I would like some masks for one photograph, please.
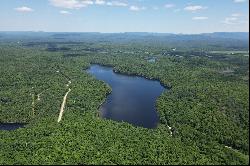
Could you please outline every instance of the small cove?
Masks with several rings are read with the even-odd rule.
[[[5,130],[9,131],[19,129],[17,128],[22,128],[27,124],[21,123],[0,123],[0,130]]]

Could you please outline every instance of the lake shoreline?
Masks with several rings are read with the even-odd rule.
[[[164,87],[165,89],[170,90],[172,89],[172,86],[170,85],[165,85],[161,80],[156,78],[152,78],[139,74],[134,74],[136,73],[132,74],[128,73],[119,71],[120,70],[115,70],[115,66],[110,65],[106,64],[96,63],[90,63],[89,67],[84,70],[86,70],[91,69],[89,68],[93,65],[99,65],[105,67],[111,67],[114,73],[120,74],[122,75],[136,77],[140,77],[148,80],[157,81],[161,84],[160,85]]]

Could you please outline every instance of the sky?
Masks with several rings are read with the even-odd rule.
[[[35,31],[58,32],[97,32],[108,33],[131,32],[146,32],[169,33],[177,33],[192,34],[218,32],[249,32],[249,0],[0,0],[0,31]]]

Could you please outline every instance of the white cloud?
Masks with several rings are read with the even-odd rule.
[[[171,8],[175,7],[175,4],[167,4],[166,3],[165,8]]]
[[[248,22],[246,22],[250,19],[248,18],[244,18],[246,17],[242,14],[240,13],[235,13],[231,14],[231,16],[225,18],[223,22],[222,20],[222,23],[231,25],[236,24],[248,24]],[[248,17],[248,15],[246,16]]]
[[[223,22],[223,23],[228,24],[237,24],[241,23],[237,20],[240,20],[236,17],[229,17],[225,18],[225,20]]]
[[[132,11],[139,11],[141,9],[139,7],[135,6],[130,6],[129,10],[130,9]]]
[[[239,3],[246,2],[246,0],[234,0],[235,3]]]
[[[207,17],[193,17],[192,20],[207,20],[209,18]]]
[[[24,6],[20,7],[13,9],[19,12],[33,12],[34,10],[28,7]]]
[[[95,3],[91,0],[49,0],[52,5],[56,7],[71,9],[79,9],[87,6],[90,5],[94,4]]]
[[[133,11],[137,11],[146,10],[146,7],[142,7],[134,6],[130,6],[129,10]]]
[[[238,13],[234,13],[230,16],[235,17],[239,17],[243,15],[239,13]]]
[[[64,8],[69,9],[78,9],[86,7],[90,5],[101,5],[112,6],[123,7],[127,7],[128,5],[127,3],[119,1],[114,1],[98,0],[49,0],[51,4],[52,5],[56,7]]]
[[[194,12],[208,8],[203,6],[197,5],[193,5],[195,6],[186,6],[184,9],[184,10]]]
[[[107,3],[103,0],[96,0],[95,3],[97,5],[105,5]]]
[[[62,14],[67,15],[72,14],[68,11],[63,10],[59,12]]]
[[[123,2],[115,1],[110,1],[112,2],[107,2],[107,5],[110,6],[115,6],[124,7],[128,6],[128,4]]]

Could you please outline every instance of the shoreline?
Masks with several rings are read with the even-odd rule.
[[[97,63],[90,63],[89,67],[83,70],[87,70],[90,69],[91,65],[100,65],[100,66],[112,68],[113,72],[117,74],[125,75],[125,76],[140,77],[148,80],[157,81],[161,84],[160,85],[164,87],[165,89],[170,90],[172,89],[172,85],[165,85],[160,79],[156,78],[152,78],[139,74],[132,73],[132,74],[119,71],[120,70],[116,70],[114,66],[105,64]]]

